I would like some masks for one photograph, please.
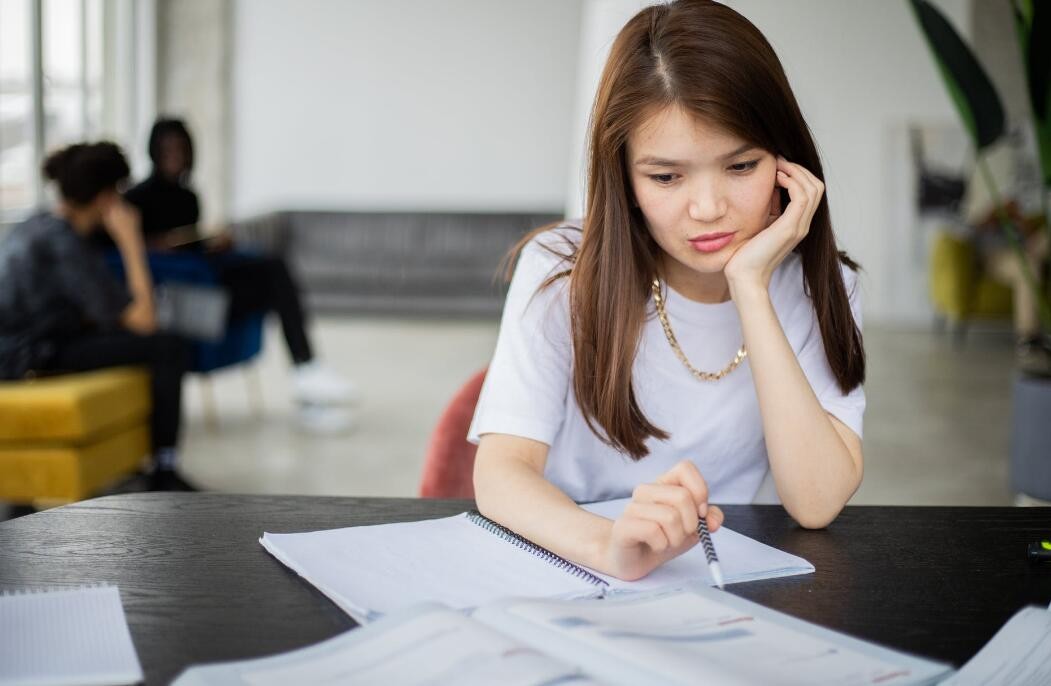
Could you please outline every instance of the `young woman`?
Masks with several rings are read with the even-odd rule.
[[[54,211],[40,212],[15,227],[0,245],[0,379],[17,379],[42,373],[90,370],[121,365],[147,365],[151,373],[153,468],[152,487],[159,490],[195,490],[175,472],[181,407],[181,382],[188,363],[188,345],[176,336],[157,333],[152,288],[137,212],[121,199],[118,189],[130,172],[122,151],[113,143],[76,144],[51,154],[43,165],[46,177],[57,185],[60,199]],[[116,281],[88,237],[104,230],[118,247],[127,275],[126,285]]]
[[[836,249],[818,154],[779,62],[762,33],[732,9],[706,0],[680,0],[644,9],[623,28],[612,46],[592,110],[586,216],[579,225],[538,231],[523,242],[505,308],[499,338],[468,438],[478,442],[474,481],[478,506],[485,515],[569,559],[622,579],[637,579],[695,544],[699,516],[714,530],[722,523],[722,512],[708,502],[751,502],[779,498],[790,515],[805,528],[822,528],[834,519],[861,482],[864,360],[855,264]],[[574,503],[631,496],[624,514],[613,521],[587,513]]]

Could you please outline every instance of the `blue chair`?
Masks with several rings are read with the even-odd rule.
[[[201,375],[205,385],[205,409],[210,425],[216,426],[214,394],[207,375],[211,372],[228,367],[249,362],[261,352],[262,344],[264,313],[248,315],[230,323],[222,339],[214,342],[194,341],[190,371]],[[187,252],[164,253],[148,252],[147,257],[154,284],[181,283],[202,286],[219,286],[220,282],[215,271],[201,255]],[[125,278],[124,264],[117,249],[106,250],[106,262],[117,278],[123,282]],[[249,393],[258,415],[262,412],[257,378],[248,382],[255,387]]]

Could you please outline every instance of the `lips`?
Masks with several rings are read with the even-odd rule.
[[[734,232],[717,232],[700,235],[689,239],[689,242],[693,248],[699,252],[706,253],[710,253],[718,251],[730,244],[733,238]]]

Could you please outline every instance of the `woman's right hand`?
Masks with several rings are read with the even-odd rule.
[[[708,487],[696,466],[685,459],[654,482],[638,486],[623,514],[614,521],[605,552],[605,572],[624,580],[635,580],[645,576],[665,562],[685,552],[698,543],[697,527],[700,516],[706,517],[709,529],[712,533],[721,526],[724,516],[719,508],[708,505]]]

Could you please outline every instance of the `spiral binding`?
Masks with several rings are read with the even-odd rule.
[[[466,513],[470,521],[503,539],[563,570],[596,586],[609,586],[606,581],[549,550],[530,541],[501,525],[486,517],[476,510],[472,510]]]

